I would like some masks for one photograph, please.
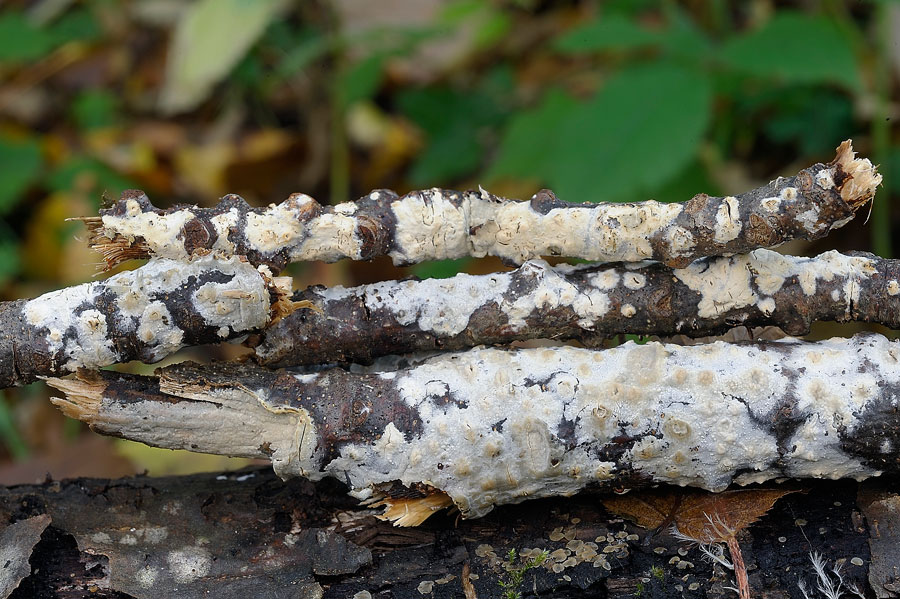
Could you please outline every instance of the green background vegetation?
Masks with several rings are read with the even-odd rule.
[[[823,242],[790,246],[791,253],[856,249],[890,256],[895,215],[892,188],[900,171],[900,154],[892,127],[900,52],[900,5],[891,2],[657,1],[578,2],[426,0],[283,2],[268,0],[199,0],[195,2],[85,0],[6,2],[0,10],[0,289],[5,299],[28,297],[95,277],[98,258],[86,249],[80,224],[64,219],[95,213],[103,196],[115,197],[129,186],[144,189],[159,207],[185,202],[211,206],[224,193],[238,193],[256,205],[276,202],[299,190],[329,204],[356,198],[374,188],[485,187],[501,195],[524,198],[546,186],[568,201],[684,201],[696,193],[738,193],[816,162],[830,160],[839,141],[853,137],[855,148],[881,165],[885,180],[867,225],[862,218]],[[65,423],[47,403],[45,386],[5,391],[0,406],[3,458],[0,482],[85,473],[114,475],[149,467],[153,473],[222,466],[218,459],[159,453],[87,435],[75,423]],[[407,275],[448,276],[462,269],[482,273],[502,267],[495,261],[458,261],[398,269],[382,259],[371,264],[293,265],[296,285],[361,283]],[[237,350],[219,349],[177,356],[232,357]]]

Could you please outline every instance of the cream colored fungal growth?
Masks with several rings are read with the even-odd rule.
[[[145,346],[144,358],[155,362],[184,346],[184,332],[177,324],[164,300],[175,295],[209,326],[224,327],[225,337],[232,333],[257,329],[269,321],[269,293],[264,280],[253,266],[235,257],[220,261],[208,256],[186,262],[155,258],[139,269],[123,272],[101,282],[94,282],[46,294],[26,303],[23,309],[26,323],[46,331],[44,337],[50,352],[64,357],[59,367],[71,371],[81,367],[99,368],[123,360],[116,349],[115,338],[133,334],[137,342]],[[180,297],[179,292],[189,280],[198,280],[213,275],[229,277],[226,283],[217,278],[199,287],[192,297]],[[111,301],[116,310],[99,311],[101,297]]]
[[[857,256],[847,256],[835,251],[826,252],[815,258],[788,256],[769,250],[760,249],[747,254],[706,261],[697,261],[685,268],[673,270],[674,275],[684,284],[701,295],[698,310],[698,316],[712,318],[725,311],[750,306],[755,304],[764,312],[771,313],[775,306],[770,296],[778,291],[790,277],[796,277],[804,294],[808,296],[815,295],[818,281],[831,282],[837,277],[846,279],[837,299],[845,302],[849,313],[851,303],[859,300],[860,284],[876,272],[875,265],[871,259]]]
[[[366,497],[380,484],[398,480],[407,485],[428,484],[448,494],[466,517],[482,516],[497,504],[514,503],[535,497],[572,494],[589,484],[612,479],[621,467],[630,468],[656,481],[720,491],[732,483],[735,471],[749,471],[738,482],[760,481],[783,476],[865,477],[879,474],[841,449],[841,435],[852,435],[877,396],[871,389],[900,382],[899,344],[874,335],[814,344],[790,340],[765,346],[718,343],[690,347],[653,343],[638,345],[631,343],[601,353],[569,347],[520,350],[483,349],[434,357],[415,367],[384,375],[422,422],[422,433],[408,436],[390,421],[375,442],[340,445],[340,455],[318,471],[323,449],[301,451],[300,471],[314,478],[330,475],[349,482],[357,496]],[[768,423],[787,401],[801,423],[783,444]],[[598,451],[613,444],[616,437],[634,440],[618,462],[597,459]],[[874,372],[861,372],[845,367],[852,356],[880,365]],[[305,419],[300,434],[305,437],[315,432]],[[818,381],[839,380],[844,384],[824,387]],[[451,402],[433,402],[434,396],[451,397]]]

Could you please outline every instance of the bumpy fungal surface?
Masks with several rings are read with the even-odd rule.
[[[900,329],[900,261],[881,259],[871,255],[846,255],[831,251],[814,258],[786,256],[767,249],[742,255],[700,259],[679,270],[658,263],[566,266],[552,267],[542,260],[529,261],[515,271],[477,276],[463,274],[447,279],[390,281],[352,288],[311,288],[294,295],[293,300],[307,302],[316,309],[295,311],[250,339],[260,364],[277,367],[332,362],[370,362],[380,355],[438,350],[457,350],[483,344],[500,344],[532,338],[577,339],[590,346],[619,333],[668,336],[678,334],[700,337],[723,333],[733,326],[779,326],[793,336],[807,333],[812,323],[820,320],[872,322]]]
[[[439,189],[414,191],[401,197],[388,190],[377,190],[355,202],[326,208],[304,194],[295,194],[281,204],[254,209],[236,195],[225,196],[216,207],[181,206],[166,210],[156,209],[143,192],[130,191],[99,217],[83,218],[92,232],[92,246],[105,256],[109,267],[131,258],[151,255],[183,260],[198,252],[245,256],[254,264],[265,264],[277,271],[291,261],[352,259],[363,260],[387,254],[398,264],[409,264],[428,260],[491,255],[516,264],[543,256],[567,256],[601,262],[655,260],[682,267],[698,257],[735,254],[777,245],[794,238],[815,239],[850,221],[858,208],[872,198],[882,178],[867,159],[856,159],[848,140],[840,146],[832,163],[813,165],[791,178],[781,178],[742,195],[719,198],[701,194],[684,203],[663,204],[653,201],[631,204],[575,204],[562,201],[545,189],[525,203],[498,197],[484,190],[461,192]]]
[[[249,263],[238,257],[222,259],[207,256],[184,262],[158,258],[137,269],[115,275],[104,281],[92,282],[48,293],[31,300],[21,300],[0,304],[0,388],[32,382],[38,377],[65,374],[81,368],[96,368],[135,359],[153,363],[185,346],[216,342],[240,336],[262,327],[270,321],[273,296],[284,292]]]
[[[280,476],[335,477],[349,484],[357,498],[371,497],[386,485],[399,483],[411,489],[437,489],[447,494],[466,518],[486,514],[493,506],[534,497],[569,495],[587,487],[625,488],[664,482],[713,490],[780,477],[859,478],[899,472],[897,453],[900,436],[900,345],[875,334],[820,342],[790,340],[744,344],[716,343],[689,347],[656,343],[623,345],[605,352],[567,347],[517,350],[482,349],[436,356],[400,370],[349,373],[341,368],[295,376],[246,364],[209,366],[179,365],[162,369],[159,379],[134,376],[126,380],[101,373],[96,380],[53,381],[69,395],[56,403],[70,414],[92,423],[97,430],[166,446],[229,453],[229,444],[245,448],[256,442],[256,454],[287,456],[275,465]],[[176,414],[181,402],[177,396],[211,412],[208,418],[159,417],[152,431],[134,423],[145,412]],[[224,411],[209,407],[227,397],[257,410]],[[287,425],[270,429],[253,423],[282,417]],[[222,421],[237,414],[249,433]],[[236,439],[222,439],[220,427],[235,431]]]

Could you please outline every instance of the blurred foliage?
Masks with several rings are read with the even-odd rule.
[[[762,0],[715,2],[660,0],[555,3],[539,0],[321,0],[296,4],[278,0],[131,0],[18,0],[0,7],[0,285],[5,299],[30,296],[94,277],[96,258],[83,246],[81,226],[64,219],[95,213],[102,196],[114,197],[130,186],[144,189],[158,206],[182,202],[210,205],[226,193],[239,193],[254,204],[276,202],[298,190],[327,202],[352,199],[374,188],[486,187],[502,195],[526,198],[545,185],[568,201],[682,201],[697,193],[737,193],[816,161],[829,160],[837,143],[852,136],[855,148],[884,165],[885,182],[868,229],[857,221],[808,252],[828,248],[891,251],[891,233],[896,223],[890,186],[900,174],[900,145],[893,132],[900,40],[898,3],[829,0],[807,3]],[[291,266],[297,284],[349,284],[408,275],[449,276],[461,269],[481,273],[502,267],[497,261],[460,260],[396,269],[386,263]],[[21,459],[55,445],[42,438],[60,427],[32,425],[50,416],[25,398],[47,392],[10,390],[0,404],[0,430],[6,455]]]

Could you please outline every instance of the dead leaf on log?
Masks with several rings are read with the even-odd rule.
[[[715,527],[710,527],[710,519],[722,521],[735,535],[760,518],[783,496],[799,491],[792,489],[747,489],[715,493],[686,491],[668,492],[651,492],[613,497],[601,501],[608,511],[626,518],[645,528],[652,529],[669,528],[672,524],[685,536],[705,541]],[[725,541],[725,538],[710,538],[707,542]]]

